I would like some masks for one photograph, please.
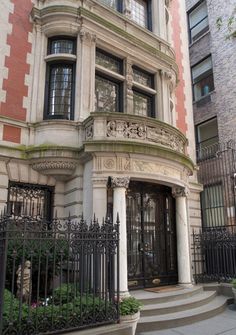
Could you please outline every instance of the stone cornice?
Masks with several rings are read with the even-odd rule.
[[[181,165],[181,166],[185,166],[188,170],[190,175],[193,173],[195,166],[192,160],[188,156],[160,146],[147,143],[138,143],[134,141],[110,141],[99,140],[95,141],[88,141],[84,143],[84,149],[85,153],[105,152],[128,153],[134,153],[158,157],[175,162]]]

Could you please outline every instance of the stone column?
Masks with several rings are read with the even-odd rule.
[[[176,200],[176,223],[177,245],[177,250],[178,272],[178,280],[179,284],[186,285],[192,285],[191,266],[190,250],[189,235],[188,223],[187,208],[187,190],[182,187],[175,187],[172,189],[172,193]]]
[[[96,219],[98,219],[99,223],[102,223],[103,218],[105,218],[107,210],[107,182],[108,178],[106,177],[104,178],[100,177],[94,177],[93,179],[92,177],[93,187],[93,212],[95,215]]]
[[[127,239],[126,216],[126,190],[129,184],[129,177],[111,177],[111,185],[113,189],[113,221],[116,222],[117,217],[117,213],[119,214],[120,224],[120,255],[119,253],[120,261],[120,295],[123,296],[129,295],[128,290],[128,279],[127,256]]]

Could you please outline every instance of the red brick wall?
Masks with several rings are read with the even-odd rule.
[[[7,125],[3,125],[3,139],[4,141],[8,141],[16,143],[20,143],[21,141],[21,128],[13,126]]]
[[[179,82],[176,91],[175,90],[176,96],[176,105],[177,121],[176,125],[185,135],[187,131],[187,126],[186,117],[187,115],[185,107],[185,95],[184,91],[185,83],[183,77],[183,72],[184,70],[182,62],[183,60],[183,55],[181,49],[182,44],[181,39],[181,18],[179,5],[179,1],[185,1],[183,0],[173,0],[171,3],[171,9],[170,9],[172,17],[172,28],[173,34],[172,38],[176,55],[176,59],[179,69]]]
[[[10,55],[5,58],[5,67],[8,68],[8,78],[3,80],[3,88],[6,92],[6,102],[0,105],[0,114],[17,120],[26,121],[26,110],[23,106],[23,98],[28,96],[28,88],[25,84],[25,75],[29,74],[30,67],[27,63],[27,54],[31,52],[31,43],[28,42],[29,33],[32,32],[32,25],[29,19],[30,12],[32,8],[32,4],[31,0],[10,0],[14,5],[14,12],[9,15],[9,23],[12,24],[12,33],[8,35],[7,43],[10,47]]]

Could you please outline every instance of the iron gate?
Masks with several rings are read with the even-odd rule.
[[[178,280],[177,272],[176,249],[175,215],[174,202],[169,188],[156,185],[152,185],[145,183],[131,182],[127,195],[127,232],[128,266],[128,276],[130,288],[147,287],[159,285],[176,283]]]

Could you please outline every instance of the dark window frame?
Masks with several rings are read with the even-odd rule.
[[[75,62],[64,60],[66,61],[56,61],[48,62],[47,65],[46,72],[45,93],[45,97],[44,102],[45,100],[44,109],[44,119],[55,119],[60,120],[58,119],[67,120],[74,120],[74,111],[75,91],[75,78],[76,66]],[[70,104],[71,109],[69,117],[67,117],[64,115],[50,115],[49,113],[50,97],[50,84],[51,70],[55,67],[59,66],[63,67],[63,65],[66,66],[66,65],[71,67],[72,69],[72,84]]]
[[[191,44],[193,43],[207,32],[209,31],[209,22],[207,26],[199,33],[198,34],[195,40],[192,39],[192,35],[191,31],[196,27],[209,16],[208,12],[207,11],[207,15],[203,18],[194,26],[190,28],[190,14],[196,9],[200,6],[201,6],[202,3],[206,2],[206,6],[207,4],[206,0],[201,0],[190,9],[187,13],[188,24],[189,40],[189,44]]]
[[[145,27],[141,26],[142,27],[147,29],[151,31],[152,31],[152,1],[157,1],[155,0],[144,0],[142,1],[146,2],[147,6],[147,13],[146,11],[147,19],[147,25]],[[138,26],[140,24],[134,20],[131,21],[135,22]],[[133,0],[135,1],[137,0]]]
[[[109,53],[110,52],[105,51],[102,49],[98,47],[97,46],[96,51],[97,51],[102,54],[112,59],[116,60],[119,64],[119,72],[115,72],[115,71],[112,72],[122,75],[124,74],[124,63],[123,59],[120,58],[114,55]],[[104,67],[104,69],[106,69],[110,71],[111,71],[113,70],[107,69],[109,68]],[[95,63],[96,63],[96,54],[95,56]],[[99,65],[99,64],[95,64],[97,65]]]
[[[213,64],[212,57],[211,53],[193,65],[191,67],[191,73],[192,87],[193,101],[196,102],[207,96],[209,94],[215,90],[214,79],[214,78]],[[213,85],[213,89],[207,94],[202,96],[198,99],[196,99],[194,90],[194,86],[202,80],[207,78],[211,76],[212,74],[213,78],[213,81],[212,79]],[[193,71],[192,71],[194,67],[195,67],[206,60],[206,59],[211,58],[212,64],[212,65],[211,69],[207,71],[202,74],[201,75],[201,79],[195,82],[194,81],[193,75]],[[206,72],[208,75],[205,76]]]
[[[197,153],[197,162],[208,159],[215,157],[215,154],[218,148],[219,138],[218,125],[217,116],[215,116],[211,118],[199,123],[195,125],[195,134],[196,134],[195,138]],[[216,120],[217,126],[217,131],[218,135],[216,136],[210,137],[209,139],[201,141],[199,141],[199,130],[198,132],[199,127],[212,121],[213,121]],[[209,149],[208,151],[205,146],[205,149],[206,153],[204,153],[203,155],[202,150],[204,151],[204,147],[202,148],[201,149],[201,144],[207,141],[211,140],[212,139],[217,139],[217,141],[211,145],[207,146],[209,147]]]
[[[205,184],[203,190],[200,194],[201,212],[201,214],[203,229],[206,230],[216,229],[222,227],[226,227],[224,217],[225,219],[225,217],[224,212],[222,218],[220,219],[223,219],[223,225],[216,225],[212,224],[212,219],[211,217],[211,222],[207,222],[207,211],[213,211],[217,209],[222,209],[222,211],[225,212],[224,193],[223,183],[222,180],[220,180],[213,183]],[[211,203],[206,208],[206,197],[208,202],[210,203],[212,199],[216,201],[216,200],[220,200],[218,194],[213,190],[214,193],[212,197],[212,195],[210,190],[214,187],[218,187],[219,186],[220,187],[222,199],[223,200],[222,204],[218,204],[214,206],[211,206]],[[211,225],[208,226],[209,223],[211,223]]]
[[[155,111],[155,96],[152,94],[139,88],[135,86],[134,85],[132,89],[135,94],[136,91],[136,93],[141,95],[145,97],[150,99],[151,103],[151,108],[149,114],[145,116],[145,115],[142,116],[147,117],[156,118]],[[134,112],[134,115],[141,116],[143,115],[135,114]]]
[[[10,189],[11,187],[26,188],[38,189],[46,191],[45,192],[47,204],[46,202],[45,206],[45,211],[46,209],[48,216],[45,218],[50,221],[53,217],[53,211],[54,197],[55,187],[53,186],[43,185],[39,184],[25,183],[21,182],[9,181],[8,187],[7,204],[7,212],[11,215],[12,202],[10,199]],[[15,203],[17,203],[17,206],[19,206],[19,201]]]
[[[73,43],[73,52],[72,54],[68,53],[70,55],[76,55],[77,50],[77,46],[76,39],[77,38],[73,37],[62,35],[56,35],[58,36],[54,36],[48,39],[47,51],[47,55],[51,55],[55,54],[56,56],[57,52],[56,54],[51,52],[52,42],[56,41],[57,40],[65,40],[72,41]]]
[[[71,59],[68,57],[68,60],[51,60],[46,63],[45,93],[44,102],[44,114],[43,116],[44,120],[52,119],[63,120],[74,120],[74,113],[75,91],[75,82],[76,64],[76,60]],[[70,108],[70,112],[69,116],[61,115],[53,115],[49,114],[50,98],[50,82],[51,72],[53,68],[57,66],[60,67],[67,66],[65,65],[72,67],[72,86],[71,91]],[[73,42],[73,53],[68,53],[68,56],[75,55],[76,55],[77,47],[76,38],[71,36],[61,35],[56,35],[48,39],[47,52],[48,55],[56,56],[61,53],[51,53],[52,42],[62,40],[67,40]]]
[[[95,75],[95,84],[96,82],[96,77],[101,77],[99,78],[105,79],[115,84],[119,87],[118,93],[118,97],[116,105],[117,109],[116,113],[123,113],[124,111],[124,91],[123,93],[124,87],[123,82],[114,77],[108,75],[98,70],[96,70]],[[95,112],[100,112],[99,110],[95,110]],[[96,83],[95,85],[95,92],[96,90]]]
[[[147,75],[150,76],[151,80],[151,87],[147,86],[145,87],[149,88],[154,89],[154,75],[151,73],[145,70],[144,70],[141,68],[135,65],[132,66],[133,69],[138,71],[141,72],[142,72]]]

